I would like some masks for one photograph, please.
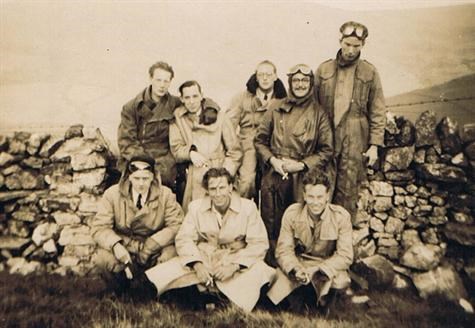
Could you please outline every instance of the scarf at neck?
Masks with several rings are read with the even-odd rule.
[[[360,56],[361,53],[359,53],[357,57],[354,59],[350,61],[345,60],[342,55],[342,51],[341,48],[338,52],[336,57],[337,61],[339,67],[346,67],[350,66],[354,64],[359,60]]]

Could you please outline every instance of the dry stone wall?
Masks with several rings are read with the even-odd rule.
[[[18,132],[10,137],[0,137],[0,240],[1,260],[0,269],[7,269],[12,273],[53,272],[63,274],[71,272],[83,275],[89,272],[92,267],[90,257],[96,246],[91,236],[88,222],[95,214],[98,199],[107,186],[116,180],[117,172],[112,169],[115,165],[115,159],[102,135],[98,129],[85,131],[80,124],[69,128],[64,135],[60,137],[43,134],[32,134],[25,132]]]
[[[403,286],[413,282],[423,297],[437,291],[460,297],[466,294],[462,280],[472,285],[475,280],[475,124],[464,125],[461,129],[448,117],[438,122],[434,113],[427,110],[414,124],[403,117],[395,117],[388,112],[384,148],[380,152],[380,161],[369,173],[370,180],[363,186],[358,203],[358,212],[354,222],[353,240],[355,252],[355,262],[352,268],[354,279],[364,286],[373,287]],[[73,126],[61,137],[18,132],[12,137],[0,137],[0,250],[0,269],[23,273],[36,272],[49,272],[86,274],[91,268],[90,257],[96,247],[91,237],[88,222],[95,215],[97,202],[104,189],[117,180],[118,172],[114,170],[115,161],[98,129],[85,134],[81,126]]]

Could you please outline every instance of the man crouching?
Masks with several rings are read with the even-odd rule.
[[[298,203],[292,205],[285,211],[276,249],[276,258],[280,268],[277,271],[277,279],[267,294],[274,304],[278,304],[295,290],[300,287],[313,289],[316,297],[316,305],[324,307],[327,303],[330,289],[341,290],[347,287],[350,281],[347,271],[353,260],[352,235],[352,227],[350,215],[343,207],[329,203],[329,194],[330,182],[325,173],[314,170],[306,173],[303,179],[304,193],[304,204]],[[296,301],[294,296],[291,303]],[[298,299],[303,303],[303,299]]]
[[[97,214],[91,223],[92,234],[99,247],[93,257],[93,261],[101,274],[118,294],[125,292],[133,276],[132,271],[143,273],[143,269],[168,260],[176,255],[174,240],[176,234],[183,219],[183,212],[174,195],[170,189],[162,185],[157,177],[159,172],[155,172],[155,160],[147,155],[136,155],[131,158],[124,171],[119,184],[113,186],[106,190],[99,205]],[[141,268],[141,270],[131,270],[132,266]]]
[[[265,226],[253,201],[241,197],[233,192],[233,179],[230,173],[224,168],[212,168],[205,173],[202,183],[207,192],[208,196],[190,203],[188,212],[175,240],[176,249],[179,257],[159,265],[145,272],[147,276],[156,286],[159,294],[171,289],[197,285],[199,290],[203,291],[216,289],[223,294],[231,301],[245,311],[251,311],[259,299],[261,287],[272,280],[276,271],[262,262],[269,246]]]

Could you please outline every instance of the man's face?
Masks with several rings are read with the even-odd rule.
[[[214,206],[219,209],[223,209],[229,205],[233,188],[232,184],[229,184],[227,179],[224,175],[223,177],[210,178],[208,182],[208,193]]]
[[[275,81],[276,81],[277,77],[274,71],[274,67],[272,65],[268,64],[262,64],[258,66],[256,73],[257,81],[260,89],[264,91],[270,91],[273,87]]]
[[[165,95],[168,91],[171,81],[171,73],[162,69],[158,68],[154,70],[153,74],[150,79],[151,81],[152,88],[152,92],[155,97],[161,97]]]
[[[321,184],[313,185],[305,185],[304,190],[304,200],[309,210],[312,215],[320,215],[325,208],[329,200],[329,194],[327,188]]]
[[[201,106],[201,102],[203,98],[201,93],[197,85],[192,85],[192,86],[184,88],[183,89],[181,99],[186,109],[191,113],[196,113],[200,110]]]
[[[306,96],[310,90],[311,79],[310,77],[299,72],[291,77],[291,86],[293,94],[298,98],[301,98]]]
[[[132,185],[133,190],[138,193],[140,194],[144,194],[148,191],[153,180],[153,173],[147,170],[140,170],[133,172],[129,177],[129,179]]]
[[[349,36],[351,37],[346,37],[341,40],[340,43],[342,51],[342,55],[343,59],[347,61],[351,61],[355,59],[359,54],[364,45],[363,41],[354,36]]]

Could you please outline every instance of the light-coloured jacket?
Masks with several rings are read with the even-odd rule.
[[[91,223],[92,234],[99,246],[107,250],[111,250],[112,246],[119,241],[124,241],[127,247],[127,242],[133,239],[142,241],[151,236],[162,248],[173,244],[175,236],[183,220],[183,212],[174,195],[168,187],[160,185],[155,179],[152,183],[148,198],[143,208],[139,210],[133,202],[131,194],[131,183],[126,179],[106,190],[99,204],[98,211]]]
[[[233,176],[239,167],[242,154],[240,144],[232,125],[226,114],[220,111],[218,106],[211,99],[205,99],[203,107],[215,108],[218,112],[217,119],[215,123],[208,125],[200,124],[193,115],[189,114],[186,108],[182,106],[176,109],[175,114],[175,121],[170,127],[170,144],[171,150],[177,162],[182,163],[190,162],[190,149],[194,146],[198,152],[205,156],[210,163],[210,167],[203,167],[199,168],[191,164],[188,168],[188,172],[183,202],[183,208],[186,213],[188,205],[191,200],[197,199],[205,196],[205,191],[201,185],[201,180],[205,172],[211,167],[225,167]]]
[[[158,265],[145,272],[151,282],[155,284],[159,295],[167,290],[198,284],[202,288],[194,270],[188,265],[199,260],[212,272],[214,268],[230,264],[239,264],[242,268],[230,278],[224,281],[214,281],[216,288],[225,295],[235,304],[246,311],[251,311],[259,299],[261,286],[274,280],[275,270],[264,263],[263,259],[269,246],[265,227],[254,202],[240,197],[233,192],[229,208],[223,217],[221,227],[217,216],[211,207],[211,201],[209,197],[196,200],[190,203],[189,210],[176,237],[175,243],[179,257]]]
[[[269,246],[265,227],[254,202],[240,197],[233,192],[229,209],[222,218],[223,224],[220,228],[216,212],[212,211],[210,198],[208,197],[190,203],[189,211],[176,237],[175,244],[183,265],[198,261],[205,263],[213,264],[216,252],[220,253],[222,262],[238,264],[248,268],[258,261],[263,260]]]
[[[320,269],[324,272],[331,278],[335,276],[338,271],[344,271],[348,269],[353,260],[352,231],[352,227],[350,215],[343,207],[336,205],[328,204],[321,216],[321,220],[320,236],[314,236],[313,230],[314,226],[314,222],[308,213],[307,206],[299,203],[290,206],[286,211],[283,216],[281,229],[276,249],[276,258],[283,271],[288,274],[291,270],[302,266],[302,261],[311,258],[320,258],[323,260],[319,265]],[[302,254],[296,254],[296,247],[302,249]]]

